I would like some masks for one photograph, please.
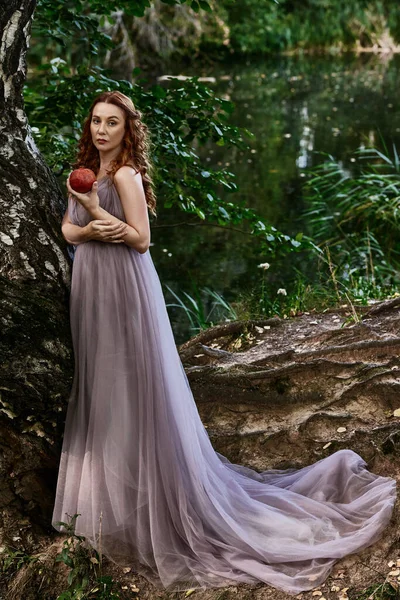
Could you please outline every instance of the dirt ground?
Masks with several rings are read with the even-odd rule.
[[[343,448],[350,448],[360,454],[375,473],[400,480],[400,298],[364,308],[355,315],[351,306],[319,313],[304,314],[291,319],[275,319],[222,326],[208,330],[180,347],[180,353],[200,414],[215,449],[231,460],[258,470],[304,466]],[[105,562],[106,572],[122,585],[127,598],[178,600],[189,597],[195,600],[344,600],[357,598],[360,592],[372,585],[390,581],[395,591],[400,583],[400,531],[397,507],[391,523],[380,540],[368,549],[339,561],[324,584],[320,588],[294,596],[264,585],[238,585],[217,589],[170,593],[156,589],[142,577]],[[65,582],[68,569],[59,563],[50,587],[43,585],[38,589],[40,579],[25,568],[18,573],[0,598],[6,600],[55,600],[57,589],[66,589]],[[65,538],[59,535],[49,536],[48,532],[41,537],[35,534],[35,546],[47,555],[48,564],[52,563]]]

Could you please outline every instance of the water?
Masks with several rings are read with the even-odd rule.
[[[334,56],[283,56],[266,60],[209,67],[196,71],[195,67],[176,69],[175,73],[216,77],[216,83],[207,84],[221,96],[231,99],[236,105],[231,122],[256,133],[248,152],[209,145],[200,152],[206,165],[218,168],[224,165],[235,174],[239,190],[228,194],[230,202],[242,200],[280,230],[293,236],[300,231],[307,233],[307,224],[303,215],[305,204],[302,192],[304,169],[322,160],[316,152],[326,152],[352,169],[354,152],[360,145],[381,144],[381,136],[390,149],[394,142],[400,150],[400,112],[398,106],[398,77],[400,56],[365,54],[357,57],[351,54]],[[158,223],[152,234],[153,245],[151,252],[163,285],[168,285],[180,295],[185,291],[193,296],[193,285],[200,289],[206,286],[222,294],[226,300],[231,301],[260,281],[261,272],[256,266],[261,262],[271,262],[268,276],[275,287],[291,288],[293,279],[292,258],[284,266],[269,255],[260,256],[256,239],[240,233],[204,224],[197,226],[173,225],[186,221],[185,215],[169,210],[159,214]],[[192,335],[182,311],[170,308],[170,314],[178,342]],[[299,257],[295,259],[297,269],[309,268]],[[167,301],[173,300],[164,286]]]

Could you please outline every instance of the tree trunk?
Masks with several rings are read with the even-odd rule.
[[[0,171],[2,184],[0,188],[0,315],[1,320],[0,365],[0,538],[6,539],[18,534],[21,523],[48,523],[52,503],[64,409],[70,383],[71,367],[71,348],[69,336],[67,292],[69,276],[68,258],[60,230],[63,201],[62,195],[55,179],[44,162],[33,140],[24,110],[22,91],[26,76],[26,54],[32,17],[36,0],[8,0],[0,4]]]

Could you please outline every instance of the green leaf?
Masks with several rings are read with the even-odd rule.
[[[71,600],[72,596],[71,597],[71,592],[67,591],[66,591],[57,597],[57,600]]]
[[[230,220],[230,216],[229,214],[224,207],[220,206],[218,208],[219,212],[223,215],[226,220]]]
[[[212,9],[210,5],[204,0],[198,0],[198,1],[200,8],[207,12],[212,12]]]
[[[159,85],[156,85],[152,86],[152,91],[154,96],[159,99],[165,98],[167,94],[166,90],[161,86]]]

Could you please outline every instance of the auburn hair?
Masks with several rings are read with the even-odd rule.
[[[106,91],[97,96],[93,102],[88,116],[84,123],[81,137],[78,143],[77,159],[74,168],[85,167],[93,170],[96,175],[100,168],[100,158],[98,150],[93,143],[90,128],[94,108],[98,103],[103,102],[113,104],[119,107],[125,113],[125,133],[122,143],[122,148],[119,156],[110,163],[110,169],[106,172],[112,178],[118,169],[125,165],[131,166],[141,173],[146,202],[151,213],[156,217],[156,199],[151,176],[152,166],[149,156],[150,152],[150,143],[147,125],[141,121],[142,113],[134,105],[130,98],[118,91]]]

